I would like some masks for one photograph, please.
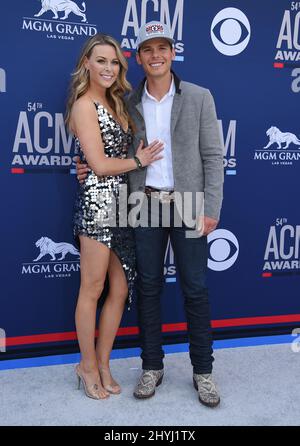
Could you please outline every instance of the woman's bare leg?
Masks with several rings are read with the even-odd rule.
[[[125,274],[119,259],[112,250],[108,269],[109,279],[109,293],[104,304],[99,321],[99,335],[96,348],[96,354],[100,371],[103,386],[111,391],[111,393],[120,393],[120,387],[116,381],[112,378],[109,367],[109,361],[111,352],[117,331],[123,314],[125,302],[128,294],[128,288]]]
[[[101,384],[98,367],[95,348],[95,332],[97,303],[103,289],[110,258],[110,249],[97,241],[84,236],[80,236],[80,252],[81,282],[75,316],[76,326],[81,355],[81,361],[79,366],[81,375],[82,375],[88,387],[97,384],[99,389],[99,396],[102,398],[107,397],[107,391],[104,390]]]

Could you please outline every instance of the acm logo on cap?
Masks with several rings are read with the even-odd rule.
[[[146,34],[149,35],[159,33],[164,33],[164,29],[162,25],[160,24],[151,24],[146,27]]]

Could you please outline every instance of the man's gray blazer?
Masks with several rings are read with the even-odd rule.
[[[182,81],[173,73],[176,90],[171,113],[171,134],[174,180],[174,190],[181,193],[188,192],[204,192],[204,215],[219,220],[223,194],[223,150],[221,145],[214,101],[210,91],[194,84]],[[141,101],[144,87],[145,80],[130,94],[126,101],[130,115],[136,126],[133,144],[130,149],[129,157],[133,157],[141,139],[148,145]],[[130,171],[129,176],[130,192],[144,191],[146,176],[146,168],[140,170]]]

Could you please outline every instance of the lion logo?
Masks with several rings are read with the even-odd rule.
[[[59,20],[66,20],[71,12],[76,15],[82,17],[82,23],[87,21],[85,13],[86,11],[86,6],[84,1],[82,4],[82,11],[79,7],[74,1],[70,0],[41,0],[41,4],[42,8],[38,13],[33,16],[38,17],[50,10],[54,13],[53,19],[59,19],[58,12],[64,11],[65,15]]]
[[[278,149],[287,149],[291,143],[296,144],[294,145],[300,146],[300,141],[295,134],[289,132],[283,133],[276,127],[273,126],[268,129],[266,133],[269,138],[269,143],[263,148],[268,149],[271,145],[276,143]],[[285,146],[283,148],[282,146],[285,142]]]
[[[63,242],[57,243],[47,237],[42,237],[34,244],[40,249],[40,253],[37,258],[32,261],[37,262],[43,257],[48,254],[51,256],[52,261],[58,260],[59,261],[64,260],[65,256],[69,253],[73,255],[80,256],[79,252],[72,244]],[[56,259],[56,255],[61,254],[61,257],[58,259]]]

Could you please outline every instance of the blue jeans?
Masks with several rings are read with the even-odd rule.
[[[170,227],[139,227],[135,228],[137,267],[138,276],[137,281],[137,302],[143,365],[143,370],[159,370],[163,368],[163,361],[164,353],[162,349],[161,314],[161,304],[160,299],[164,283],[164,257],[169,235],[175,256],[176,266],[180,279],[185,308],[190,347],[190,356],[194,373],[202,374],[211,373],[213,360],[212,338],[210,320],[210,311],[208,293],[205,283],[205,277],[207,265],[207,237],[185,238],[186,227],[174,227],[174,222],[171,216]]]

